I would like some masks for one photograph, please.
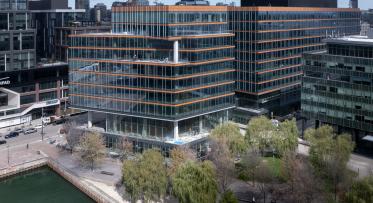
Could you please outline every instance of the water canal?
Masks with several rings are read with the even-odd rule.
[[[43,167],[26,173],[0,180],[0,202],[5,203],[23,203],[27,202],[34,203],[93,203],[94,201],[87,196],[82,192],[48,167]]]

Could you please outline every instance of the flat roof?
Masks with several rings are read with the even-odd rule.
[[[349,44],[354,45],[358,45],[373,46],[373,38],[368,38],[368,36],[356,35],[352,35],[354,36],[348,36],[337,38],[326,39],[325,42],[328,43]]]
[[[235,6],[233,7],[229,7],[229,10],[236,11],[260,11],[277,12],[281,11],[286,12],[348,12],[360,12],[360,9],[352,8],[330,8],[310,7],[273,7],[269,6],[247,7]]]
[[[34,13],[85,13],[85,9],[53,9],[49,10],[29,10],[29,12]]]

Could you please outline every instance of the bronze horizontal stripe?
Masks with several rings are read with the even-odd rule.
[[[243,63],[251,63],[262,64],[269,63],[277,61],[286,60],[296,58],[300,58],[303,56],[301,55],[294,55],[296,56],[288,57],[280,58],[268,60],[262,61],[245,61],[235,60],[236,62]]]
[[[106,75],[115,76],[120,76],[138,78],[148,78],[152,79],[171,80],[177,80],[193,78],[198,77],[213,75],[218,74],[226,73],[231,72],[235,72],[235,69],[227,69],[229,70],[217,71],[213,71],[205,72],[201,74],[193,74],[185,76],[174,77],[170,77],[152,76],[141,75],[131,74],[111,73],[102,72],[86,71],[77,71],[71,70],[70,72],[80,73],[85,74]]]
[[[296,65],[288,66],[280,68],[276,68],[269,70],[258,72],[255,73],[258,74],[258,75],[267,73],[272,72],[278,71],[282,70],[289,69],[297,67],[301,67],[302,65],[303,64],[300,64]]]
[[[243,53],[247,53],[262,54],[272,52],[274,52],[288,50],[304,48],[308,47],[321,46],[325,45],[324,43],[320,43],[318,44],[314,44],[302,46],[291,47],[283,48],[273,49],[260,51],[254,52],[246,51],[242,51],[236,50],[236,52]]]
[[[317,38],[321,38],[324,36],[308,36],[304,37],[290,38],[286,38],[271,40],[267,40],[251,41],[245,41],[237,40],[237,42],[244,43],[254,43],[258,44],[267,43],[275,42],[288,41],[295,40],[306,39]]]
[[[67,36],[72,38],[76,37],[80,37],[99,38],[135,38],[146,39],[165,40],[172,41],[186,39],[194,39],[213,38],[226,37],[235,36],[235,34],[231,33],[214,34],[198,35],[190,35],[174,37],[156,37],[150,36],[136,35],[116,34],[107,33],[103,33],[99,35],[97,34],[92,33],[90,34],[71,34]]]
[[[312,19],[308,18],[309,19],[301,19],[283,20],[237,20],[231,21],[229,22],[240,23],[268,23],[285,22],[299,22],[316,21],[334,21],[338,20],[342,21],[351,20],[360,20],[360,18],[323,18],[318,19],[316,18]]]
[[[228,61],[232,61],[235,59],[233,58],[228,58],[211,60],[199,62],[194,62],[176,63],[177,64],[171,63],[159,63],[149,62],[133,61],[129,61],[109,60],[102,60],[92,59],[72,58],[68,59],[71,60],[77,61],[92,62],[96,62],[101,63],[99,62],[106,63],[125,64],[135,64],[148,65],[161,66],[174,67],[189,66],[202,65],[214,63],[224,62]]]
[[[178,104],[167,104],[155,102],[148,102],[137,100],[121,99],[109,97],[101,97],[85,95],[75,94],[70,94],[70,96],[84,97],[87,98],[110,100],[125,102],[130,102],[143,104],[156,105],[160,106],[177,107],[183,106],[196,103],[202,102],[206,101],[220,98],[225,97],[232,96],[236,93],[232,92],[227,94],[215,96],[197,100],[192,101]]]
[[[83,47],[79,46],[72,46],[74,47],[69,47],[69,49],[75,49],[94,50],[114,50],[133,51],[137,50],[142,51],[173,51],[173,49],[166,49],[148,48],[136,47],[132,48],[128,48],[110,47],[95,47],[87,46]],[[234,46],[221,46],[219,47],[204,48],[190,49],[180,49],[179,52],[197,52],[210,51],[224,49],[232,49],[236,47]]]
[[[272,80],[267,80],[259,82],[254,82],[242,80],[237,80],[237,82],[241,82],[246,83],[254,84],[258,85],[271,82],[280,80],[293,77],[301,75],[303,75],[303,72],[295,74],[294,74],[278,78],[270,79]]]
[[[164,6],[116,6],[112,7],[112,12],[150,12],[155,11],[162,12],[227,12],[229,7],[225,6],[196,6],[176,5],[166,5]]]
[[[329,8],[309,7],[277,7],[265,6],[261,6],[257,7],[253,6],[254,7],[228,7],[229,12],[230,11],[253,11],[260,12],[260,11],[264,12],[268,11],[269,12],[360,12],[360,9],[350,8]]]
[[[193,91],[203,89],[220,86],[236,83],[233,81],[228,81],[230,82],[226,82],[209,85],[192,88],[188,88],[180,90],[162,90],[158,89],[140,88],[129,87],[119,86],[108,85],[92,84],[82,83],[74,82],[70,82],[70,84],[78,85],[82,86],[99,87],[104,87],[116,89],[120,89],[133,90],[149,92],[165,93],[172,94],[176,94]]]
[[[160,26],[168,26],[172,27],[179,26],[186,26],[203,25],[215,25],[228,24],[228,22],[199,22],[181,23],[151,23],[133,22],[112,22],[112,24],[121,24],[136,25],[140,26],[144,25],[147,26],[151,25]]]
[[[261,92],[251,92],[239,90],[236,90],[236,92],[244,93],[254,95],[262,95],[277,91],[283,89],[288,88],[294,86],[301,85],[301,84],[299,81],[298,83],[294,83],[294,84],[287,85],[280,87],[265,91]]]
[[[329,29],[333,29],[338,28],[335,26],[331,26],[333,27],[313,27],[301,28],[287,29],[271,30],[257,30],[253,31],[249,30],[236,30],[233,32],[242,32],[259,33],[263,33],[278,32],[282,32],[295,31],[310,30],[314,30]],[[338,26],[339,28],[342,27],[350,27],[348,26]]]

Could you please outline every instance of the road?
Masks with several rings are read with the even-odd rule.
[[[37,132],[30,134],[26,134],[20,133],[19,136],[7,139],[4,139],[8,142],[5,144],[0,145],[0,151],[1,151],[8,148],[8,144],[10,149],[16,147],[29,145],[35,143],[40,142],[42,141],[41,130],[42,129],[37,129]],[[55,138],[59,136],[59,129],[63,126],[61,125],[48,125],[44,127],[44,134],[43,139],[46,140],[51,138]],[[9,132],[8,129],[2,129],[1,135],[0,136],[0,140],[3,140],[5,135]],[[16,127],[11,127],[12,130]],[[27,129],[28,127],[24,128]]]

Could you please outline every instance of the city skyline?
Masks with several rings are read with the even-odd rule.
[[[359,8],[364,10],[371,9],[373,8],[373,1],[369,0],[359,0]],[[118,0],[91,0],[91,7],[96,4],[99,3],[105,3],[109,8],[113,2]],[[219,2],[225,2],[227,3],[232,2],[236,2],[236,5],[239,5],[240,0],[210,0],[211,5],[214,5]],[[350,6],[349,5],[349,0],[338,0],[338,7],[342,7],[342,8]],[[177,0],[157,0],[158,2],[162,2],[168,5],[173,4],[177,2]],[[75,0],[69,0],[69,6],[73,8],[74,8],[75,4]],[[152,0],[150,2],[151,4],[156,1]]]

